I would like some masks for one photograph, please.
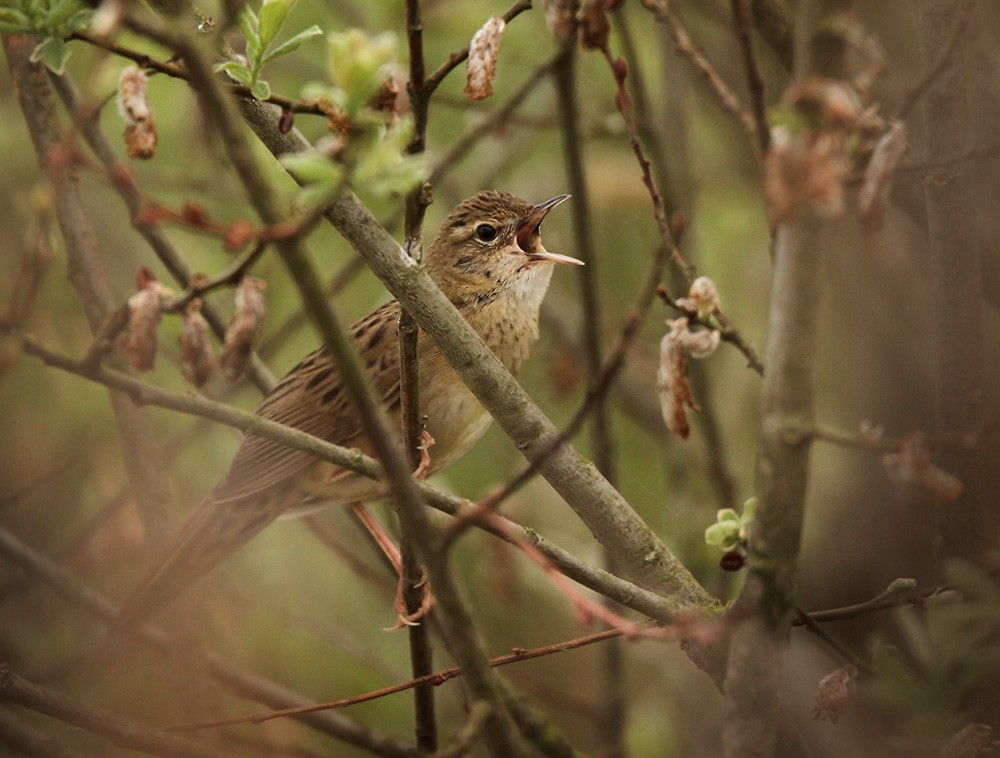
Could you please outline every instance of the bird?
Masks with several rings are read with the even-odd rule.
[[[377,498],[385,492],[380,483],[252,432],[245,435],[227,471],[169,543],[162,558],[123,605],[114,625],[115,631],[132,630],[170,605],[183,591],[280,516],[312,511],[321,505],[356,503]],[[427,272],[509,372],[517,376],[539,336],[539,311],[556,264],[584,265],[576,258],[547,251],[541,242],[540,227],[548,212],[570,197],[564,194],[533,205],[509,193],[489,189],[464,200],[446,217],[422,259]],[[256,414],[341,446],[357,448],[370,456],[374,451],[333,357],[324,346],[303,358],[263,399]],[[483,435],[493,419],[429,338],[420,331],[417,344],[418,398],[427,433],[434,441],[425,475],[445,468],[466,453]],[[350,336],[382,407],[400,429],[398,336],[399,302],[393,299],[352,325]]]

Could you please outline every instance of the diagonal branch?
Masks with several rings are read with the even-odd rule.
[[[134,403],[151,405],[206,418],[231,426],[245,433],[266,437],[372,479],[381,478],[381,469],[378,462],[356,450],[341,447],[314,437],[301,431],[198,395],[172,393],[111,369],[84,364],[48,350],[32,339],[25,337],[22,341],[23,350],[50,365],[121,391]],[[581,584],[626,606],[664,623],[671,623],[689,606],[676,598],[663,597],[581,561],[567,551],[554,545],[536,532],[507,521],[504,526],[519,540],[525,540],[535,546],[565,574]],[[469,501],[453,495],[425,482],[416,482],[422,497],[430,505],[450,515],[457,516],[472,511],[476,507]],[[497,530],[485,529],[503,538]]]

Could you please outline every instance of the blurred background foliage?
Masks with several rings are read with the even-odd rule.
[[[344,697],[409,678],[406,633],[380,631],[392,623],[395,584],[344,512],[335,509],[317,515],[312,529],[298,519],[277,522],[185,596],[205,641],[234,661],[319,700]],[[123,599],[157,553],[136,514],[104,388],[26,358],[5,342],[0,377],[0,523],[111,598]],[[818,419],[851,431],[867,419],[895,435],[930,427],[933,376],[921,191],[921,119],[910,116],[910,145],[882,230],[862,231],[852,213],[828,226],[818,365]],[[630,87],[642,76],[667,176],[657,176],[674,210],[686,217],[683,251],[718,287],[726,314],[758,350],[765,342],[771,278],[768,225],[755,146],[641,4],[633,1],[613,15],[612,49],[621,54],[626,34],[638,57],[629,60]],[[718,508],[736,507],[752,494],[759,380],[739,353],[725,345],[703,365],[710,395],[698,398],[717,418],[733,501],[721,499],[698,421],[688,442],[670,439],[660,419],[655,387],[657,348],[669,311],[655,304],[614,393],[612,423],[621,492],[711,591],[728,600],[739,586],[702,537]],[[893,489],[872,453],[819,445],[815,450],[800,572],[800,605],[809,610],[852,603],[873,596],[900,575],[931,582],[935,515]],[[109,663],[101,624],[75,611],[22,572],[4,570],[0,585],[0,651],[18,671],[75,695],[160,725],[204,717],[205,686],[176,686],[186,667],[135,650]],[[605,345],[610,345],[643,280],[658,233],[614,101],[614,83],[600,55],[579,53],[577,77]],[[424,239],[457,202],[483,188],[501,188],[536,202],[568,190],[553,86],[545,80],[509,119],[445,169],[434,185]],[[708,679],[673,645],[646,641],[627,645],[628,749],[635,756],[716,755],[722,700]],[[468,533],[455,553],[457,567],[492,653],[543,645],[583,634],[563,596],[518,552],[482,533]],[[148,86],[161,137],[154,160],[128,163],[142,192],[171,208],[196,200],[220,223],[252,217],[243,193],[185,84],[157,74]],[[512,20],[503,37],[492,99],[474,103],[465,99],[461,69],[448,76],[431,103],[426,160],[433,167],[462,136],[485,120],[558,51],[539,7]],[[820,755],[913,754],[888,738],[904,731],[914,710],[887,708],[895,720],[879,721],[891,687],[836,726],[810,719],[814,684],[840,663],[799,631],[794,635],[787,702]],[[10,273],[38,223],[57,237],[48,195],[23,124],[8,69],[0,70],[0,208],[0,265]],[[541,340],[522,382],[558,425],[569,419],[586,389],[579,334],[583,314],[575,271],[558,270],[544,310]],[[503,672],[587,751],[601,750],[601,650],[593,647],[509,667]],[[230,428],[157,409],[150,409],[179,523],[224,471],[240,437]],[[130,224],[122,204],[97,171],[83,170],[84,193],[116,297],[125,302],[141,265],[170,281]],[[858,2],[856,19],[881,42],[887,64],[872,93],[882,115],[891,114],[921,75],[913,9],[898,3]],[[278,376],[318,343],[312,328],[299,319],[299,299],[279,259],[267,254],[252,272],[268,282],[263,357]],[[91,339],[56,240],[56,255],[26,327],[53,349],[80,357]],[[503,512],[589,561],[601,562],[598,546],[546,483],[537,478],[505,504]],[[290,35],[309,26],[397,33],[405,57],[402,2],[299,0],[285,25]],[[432,69],[465,44],[486,19],[507,9],[494,1],[423,2],[426,59]],[[726,1],[673,3],[719,74],[742,96],[746,87]],[[471,499],[481,498],[519,469],[523,459],[495,427],[472,452],[434,481]],[[363,754],[287,720],[228,731],[247,755]],[[117,145],[123,126],[112,101],[123,60],[74,41],[66,73],[91,98],[108,100],[100,124]],[[324,42],[318,38],[264,68],[273,91],[292,97],[325,76]],[[411,734],[411,699],[403,693],[351,708],[351,716],[403,739]],[[233,257],[212,237],[169,226],[167,233],[193,270],[212,274]],[[362,270],[332,300],[339,315],[352,322],[389,297],[373,276]],[[332,228],[321,224],[308,239],[313,261],[327,278],[353,265],[354,253]],[[158,386],[189,393],[177,366],[179,319],[166,317],[156,371],[144,378]],[[847,645],[867,656],[872,629],[891,642],[900,633],[890,614],[833,625]],[[981,2],[977,53],[984,81],[997,72],[998,6]],[[776,103],[790,78],[777,54],[757,39],[768,104]],[[545,221],[546,247],[574,255],[570,214],[563,207]],[[462,682],[457,679],[437,689],[443,725],[463,723]],[[253,410],[260,395],[248,382],[232,388],[216,377],[204,393]],[[955,727],[947,704],[920,711],[933,745]],[[973,131],[985,146],[1000,105],[994,78]],[[220,718],[260,710],[253,703],[211,694],[211,714]],[[401,238],[401,202],[373,199],[371,208]],[[997,312],[986,309],[988,375],[997,375]],[[996,208],[996,151],[986,162],[980,203]],[[313,142],[327,134],[324,119],[299,115],[295,124]],[[998,216],[982,213],[984,249],[995,257]],[[260,156],[291,201],[297,187],[261,148]],[[169,53],[124,33],[118,42],[166,59]],[[2,275],[0,301],[10,299],[13,277]],[[210,297],[229,313],[230,290]],[[334,553],[315,536],[318,529],[340,546]],[[903,619],[903,650],[914,623]],[[575,441],[588,454],[587,434]]]

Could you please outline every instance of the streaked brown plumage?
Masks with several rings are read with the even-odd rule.
[[[510,372],[518,373],[538,336],[538,313],[551,276],[553,263],[581,263],[575,259],[546,252],[540,241],[540,224],[549,210],[567,198],[563,195],[533,207],[511,194],[488,191],[462,202],[445,220],[425,256],[426,270]],[[281,515],[327,503],[345,503],[377,497],[381,492],[378,483],[252,433],[244,438],[227,473],[179,532],[162,561],[127,602],[116,624],[120,628],[136,625]],[[323,347],[297,364],[262,402],[257,414],[340,445],[373,452],[351,400],[341,385],[338,367]],[[434,438],[429,473],[439,470],[463,455],[483,434],[492,419],[432,343],[422,332],[418,339],[419,397],[428,432]],[[399,303],[392,300],[357,322],[351,332],[360,357],[387,412],[399,419],[399,384],[397,326]]]

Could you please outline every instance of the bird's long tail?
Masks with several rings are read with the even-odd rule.
[[[181,528],[168,547],[159,565],[146,577],[124,605],[113,626],[113,632],[121,632],[136,628],[173,600],[198,578],[212,569],[233,551],[248,541],[279,516],[282,508],[277,508],[273,494],[265,492],[233,500],[220,502],[210,499],[204,501]]]

